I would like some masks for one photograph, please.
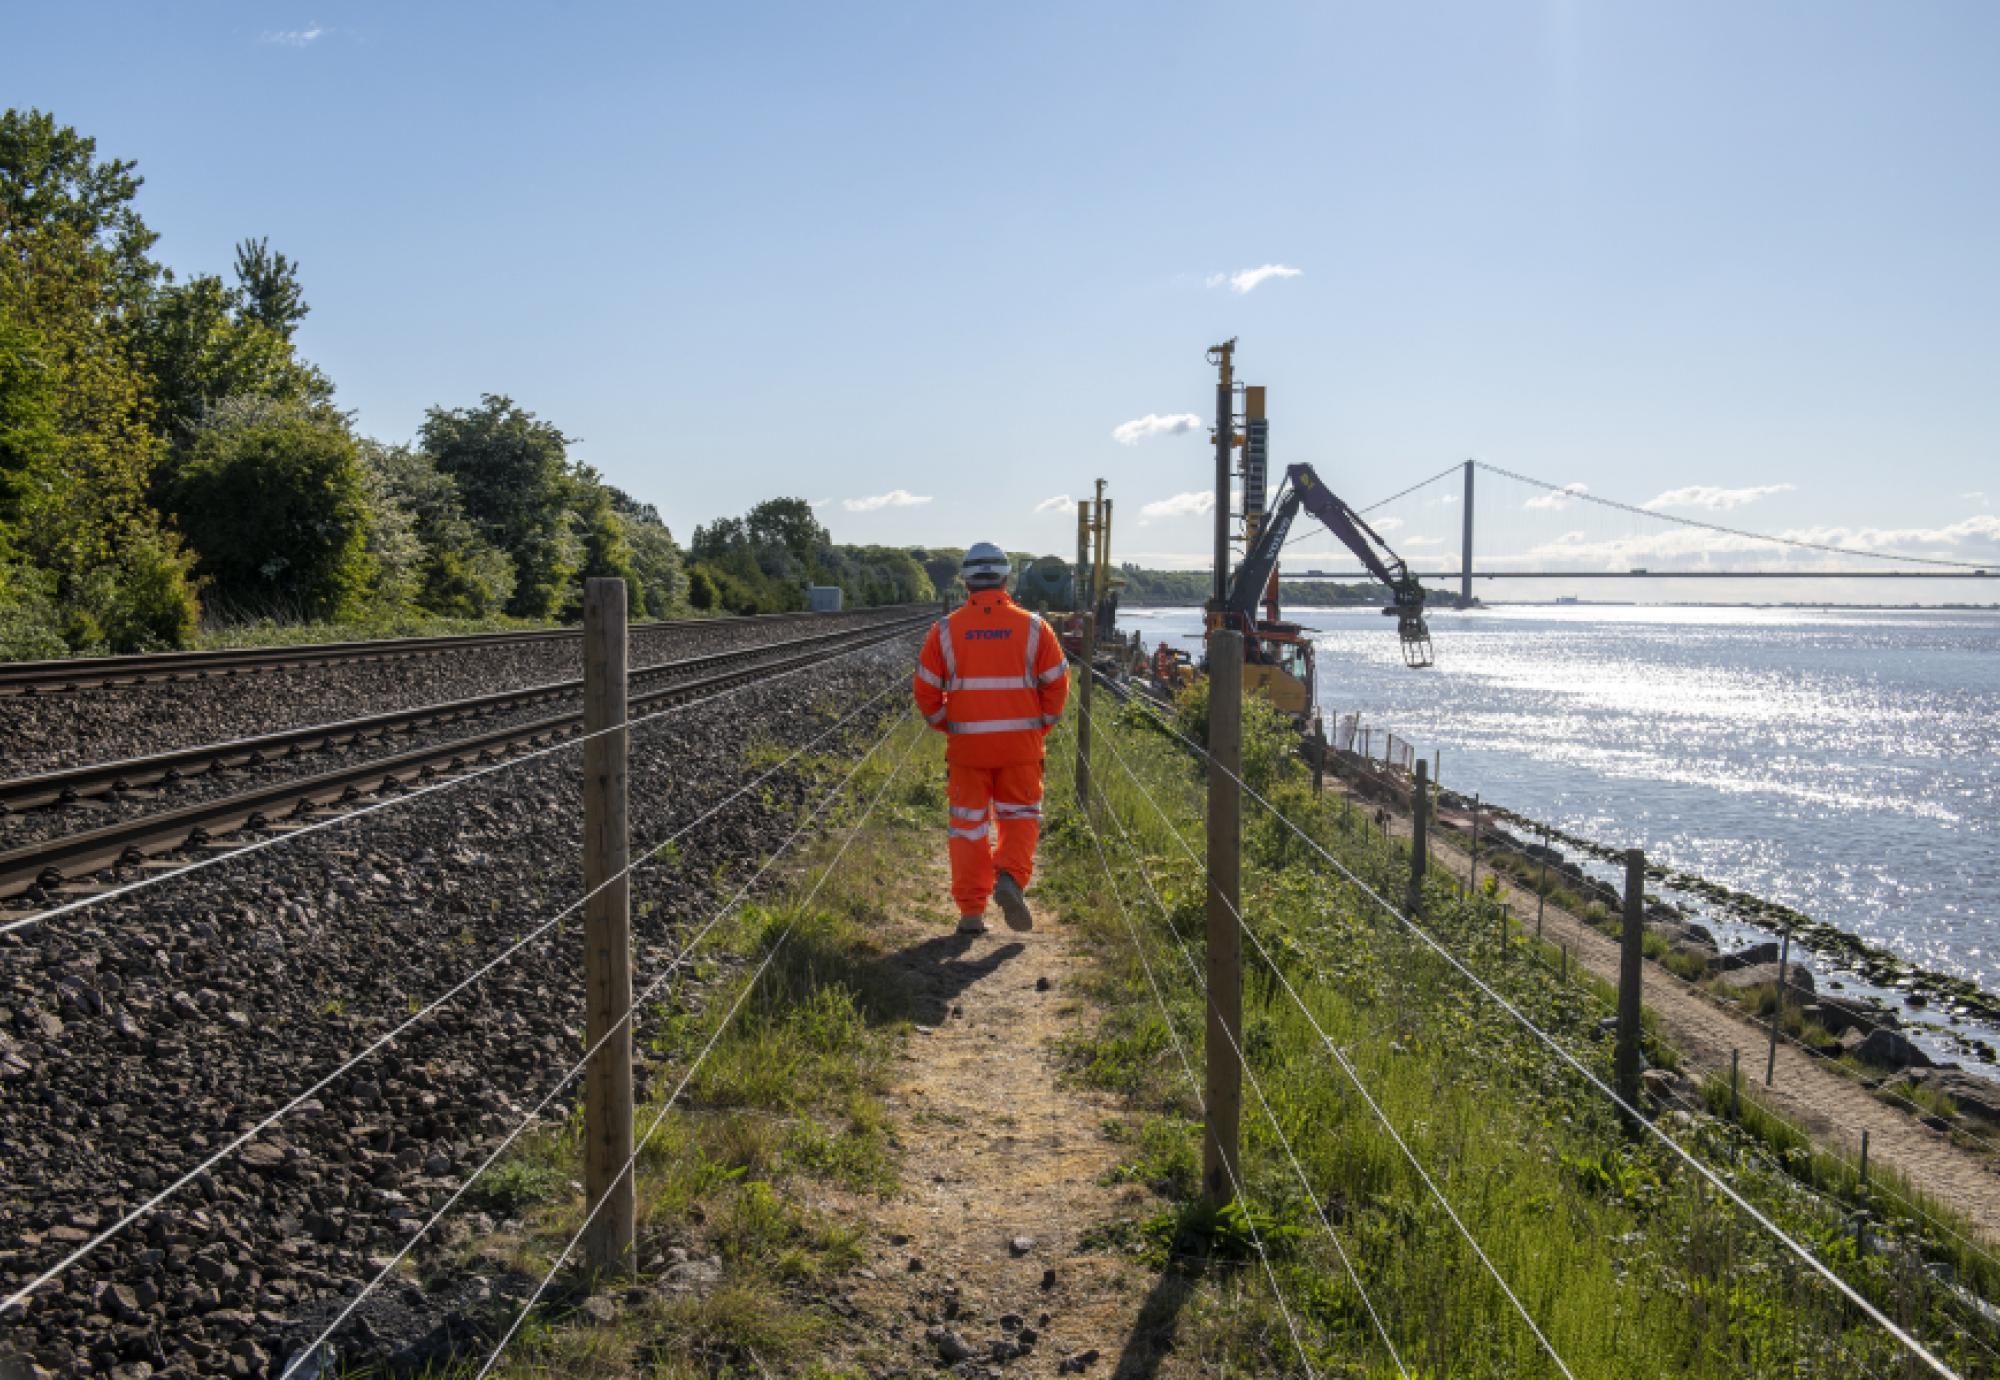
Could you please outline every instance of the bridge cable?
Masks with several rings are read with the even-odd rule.
[[[1571,487],[1558,485],[1481,461],[1473,461],[1478,467],[1492,473],[1571,498],[1636,515],[1717,533],[1802,549],[1874,560],[1897,561],[1972,570],[1988,570],[1991,564],[1944,558],[1871,551],[1796,538],[1770,535],[1655,510],[1607,498]]]

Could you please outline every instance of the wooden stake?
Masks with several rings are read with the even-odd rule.
[[[1732,1047],[1731,1056],[1730,1097],[1732,1120],[1740,1121],[1740,1049]]]
[[[1313,725],[1313,791],[1316,798],[1323,793],[1325,764],[1327,747],[1322,720],[1316,714]]]
[[[1632,848],[1626,852],[1626,871],[1618,994],[1615,1069],[1618,1094],[1630,1107],[1638,1107],[1640,1060],[1641,987],[1643,966],[1644,906],[1644,851]]]
[[[1079,688],[1079,713],[1076,724],[1076,752],[1074,776],[1077,808],[1088,816],[1091,812],[1091,792],[1090,767],[1095,640],[1095,612],[1083,614],[1081,662],[1081,682]]]
[[[1427,763],[1420,759],[1416,761],[1412,797],[1412,827],[1411,868],[1405,907],[1413,916],[1420,910],[1422,883],[1427,868],[1429,793],[1427,775]]]
[[[1240,796],[1243,635],[1218,629],[1209,635],[1209,763],[1207,834],[1208,890],[1206,916],[1208,1002],[1205,1047],[1206,1134],[1204,1138],[1203,1184],[1206,1198],[1214,1207],[1230,1203],[1240,1177],[1239,1150],[1242,1069],[1239,1058],[1242,1025],[1241,932],[1238,921],[1240,890]]]
[[[1473,815],[1471,845],[1471,864],[1469,886],[1469,891],[1476,893],[1479,852],[1480,826],[1480,797],[1476,792],[1473,798]]]
[[[630,1272],[634,1262],[636,1215],[632,1173],[634,1101],[630,1012],[632,1002],[627,807],[627,594],[624,580],[592,578],[584,584],[584,837],[586,1046],[593,1049],[585,1070],[585,1185],[588,1208],[595,1213],[584,1238],[584,1261],[598,1272]]]
[[[1548,866],[1549,834],[1548,828],[1545,824],[1542,829],[1544,854],[1541,860],[1541,871],[1538,889],[1538,898],[1536,922],[1536,933],[1538,940],[1542,933],[1548,883]]]
[[[1789,952],[1790,934],[1788,929],[1782,936],[1775,997],[1775,1004],[1770,1028],[1765,1086],[1772,1086],[1775,1068],[1775,1057],[1783,1015]]]

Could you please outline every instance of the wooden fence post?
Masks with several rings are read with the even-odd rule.
[[[1766,1087],[1772,1086],[1775,1068],[1775,1059],[1784,1009],[1787,981],[1790,933],[1789,928],[1782,934],[1775,998],[1775,1006],[1772,1016],[1767,1054]]]
[[[636,1212],[633,1176],[634,1106],[630,1012],[632,1000],[627,807],[627,592],[623,579],[593,577],[584,583],[584,716],[583,845],[586,1047],[594,1050],[586,1066],[584,1155],[587,1208],[595,1213],[583,1242],[588,1267],[598,1272],[630,1271],[634,1261]]]
[[[1538,888],[1538,899],[1536,921],[1536,935],[1539,940],[1542,934],[1548,884],[1548,853],[1550,849],[1548,826],[1542,826],[1544,852],[1541,861],[1541,870]]]
[[[1471,862],[1468,895],[1476,895],[1480,832],[1480,796],[1477,792],[1473,797],[1471,843]]]
[[[1234,1196],[1233,1184],[1240,1183],[1239,1150],[1242,1069],[1240,1063],[1242,1006],[1240,904],[1240,797],[1243,640],[1241,633],[1216,629],[1209,638],[1207,873],[1206,935],[1208,996],[1205,1047],[1205,1113],[1203,1176],[1205,1196],[1212,1205],[1225,1206]]]
[[[1079,713],[1076,724],[1076,752],[1074,778],[1077,808],[1089,816],[1091,809],[1091,790],[1090,769],[1095,640],[1095,613],[1085,613],[1083,617],[1081,660],[1081,680],[1079,688]]]
[[[1635,1110],[1639,1104],[1641,997],[1644,925],[1644,851],[1632,848],[1626,852],[1626,873],[1618,991],[1615,1069],[1618,1095]]]
[[[1321,718],[1315,714],[1313,725],[1313,791],[1316,798],[1323,793],[1327,743]]]
[[[1411,869],[1405,908],[1413,915],[1417,914],[1421,905],[1421,886],[1427,867],[1428,845],[1428,819],[1429,803],[1427,763],[1420,758],[1416,761],[1412,797],[1412,826]]]

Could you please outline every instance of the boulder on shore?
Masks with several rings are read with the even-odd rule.
[[[1782,970],[1776,961],[1747,966],[1721,969],[1721,980],[1724,986],[1737,991],[1745,991],[1764,986],[1776,986],[1782,980],[1788,991],[1812,993],[1816,990],[1813,976],[1809,970],[1797,962],[1787,963]]]
[[[1935,1090],[1949,1096],[1960,1114],[1989,1126],[2000,1126],[2000,1084],[1951,1066],[1928,1069],[1921,1068],[1910,1071],[1907,1081]]]
[[[1863,1033],[1876,1026],[1895,1027],[1896,1020],[1893,1014],[1865,1001],[1827,996],[1821,996],[1803,1013],[1830,1033],[1838,1036],[1849,1030],[1860,1029]]]
[[[1779,943],[1768,941],[1752,945],[1736,952],[1722,955],[1717,964],[1718,970],[1725,972],[1740,968],[1769,964],[1775,965],[1781,956]]]
[[[1933,1067],[1934,1062],[1921,1048],[1896,1031],[1879,1027],[1865,1031],[1859,1027],[1850,1029],[1841,1036],[1841,1044],[1844,1051],[1873,1066],[1894,1069]]]

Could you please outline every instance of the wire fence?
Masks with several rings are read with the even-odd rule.
[[[207,1185],[209,1175],[284,1121],[318,1104],[320,1094],[460,1003],[511,961],[547,942],[560,927],[606,889],[643,872],[677,866],[676,845],[816,750],[834,741],[881,707],[885,698],[907,683],[899,667],[780,759],[718,795],[693,816],[637,851],[624,868],[546,916],[446,987],[267,1112],[234,1116],[236,1128],[221,1144],[70,1249],[0,1300],[0,1319],[20,1319],[33,1298],[191,1187]],[[45,911],[6,929],[45,923],[252,852],[412,802],[573,747],[597,735],[582,735],[410,791],[325,821]],[[285,1369],[292,1376],[390,1275],[395,1268],[583,1072],[589,1054],[561,1074],[525,1117],[520,1119],[336,1317],[320,1338]],[[674,956],[620,1019],[622,1027],[661,987],[842,796],[859,771],[910,714],[907,706],[852,768],[838,788],[825,794],[778,848]],[[882,647],[879,640],[840,651],[811,665],[792,668],[618,724],[608,733],[674,717],[751,690]]]
[[[1923,1343],[1854,1288],[1812,1250],[1747,1199],[1726,1178],[1680,1144],[1616,1092],[1570,1050],[1421,925],[1383,897],[1373,884],[1353,871],[1249,782],[1215,762],[1205,747],[1188,738],[1153,707],[1136,698],[1126,702],[1213,771],[1227,772],[1241,791],[1379,911],[1466,981],[1473,989],[1598,1094],[1652,1138],[1756,1226],[1934,1373],[1948,1376],[1956,1374]],[[1283,971],[1262,948],[1254,926],[1240,925],[1246,938],[1259,947],[1268,966],[1283,980]],[[1329,1056],[1345,1071],[1346,1059],[1330,1039],[1324,1039]],[[1113,742],[1113,731],[1099,727],[1092,738]]]

